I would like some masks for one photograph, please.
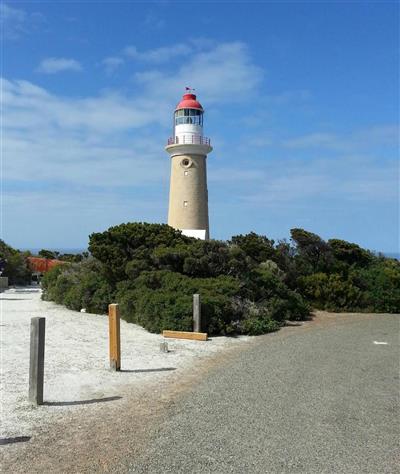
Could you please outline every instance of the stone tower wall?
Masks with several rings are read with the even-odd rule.
[[[178,229],[197,229],[206,231],[206,239],[209,238],[208,194],[207,186],[206,155],[186,154],[171,156],[171,172],[168,223],[171,226]]]

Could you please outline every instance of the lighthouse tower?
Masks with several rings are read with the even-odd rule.
[[[168,224],[173,227],[180,230],[185,235],[202,239],[209,239],[208,197],[206,163],[207,154],[211,152],[210,140],[203,136],[203,108],[193,93],[186,93],[175,109],[174,115],[173,136],[168,140],[168,144],[165,148],[171,158],[171,170],[169,203]]]

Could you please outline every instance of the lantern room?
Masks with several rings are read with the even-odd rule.
[[[175,111],[175,125],[187,124],[191,124],[203,126],[203,110],[184,108],[186,109],[180,109]]]
[[[182,144],[203,144],[203,119],[204,111],[202,106],[197,99],[195,94],[191,93],[186,93],[176,107],[174,114],[173,137],[169,141],[169,143]]]

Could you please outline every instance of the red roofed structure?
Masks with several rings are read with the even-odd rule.
[[[203,108],[201,104],[197,101],[196,96],[197,95],[190,93],[188,93],[183,95],[182,99],[177,105],[175,110],[186,109],[198,109],[203,111]]]
[[[54,267],[63,264],[67,263],[66,262],[59,260],[53,259],[49,259],[37,257],[27,257],[29,267],[32,272],[41,274],[45,273]]]

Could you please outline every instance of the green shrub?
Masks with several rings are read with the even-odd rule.
[[[164,329],[181,330],[192,330],[192,298],[194,293],[200,293],[202,302],[202,318],[204,326],[210,334],[227,334],[232,332],[230,325],[234,315],[232,309],[232,300],[239,289],[239,284],[234,278],[222,276],[215,278],[195,279],[182,274],[163,270],[148,272],[144,272],[132,283],[125,282],[118,285],[116,298],[121,308],[121,316],[128,321],[136,323],[153,332],[160,332]]]
[[[60,275],[66,271],[68,265],[62,266],[64,265],[60,265],[54,267],[44,274],[43,278],[41,280],[41,286],[43,290],[42,299],[47,300],[54,300],[54,294],[57,280]]]
[[[75,310],[79,310],[85,308],[88,312],[101,313],[107,312],[108,304],[112,302],[115,292],[112,286],[104,277],[104,269],[101,263],[93,259],[88,259],[76,264],[68,264],[57,266],[47,272],[42,280],[43,293],[42,298],[48,300],[52,300],[69,308]]]
[[[115,283],[125,280],[127,276],[125,272],[127,263],[135,260],[140,261],[151,267],[151,259],[154,249],[160,246],[164,246],[169,247],[184,243],[189,243],[195,239],[183,236],[180,232],[164,224],[131,223],[111,227],[106,232],[91,234],[89,238],[89,250],[93,256],[99,261],[104,264],[107,269],[107,278],[111,283]]]
[[[78,274],[71,268],[59,274],[55,284],[52,291],[52,298],[56,303],[61,304],[65,304],[68,308],[67,300],[69,304],[70,300],[67,296],[70,291],[75,292],[80,292]],[[79,309],[79,305],[72,309]]]
[[[282,323],[287,320],[290,321],[303,321],[309,319],[310,313],[310,305],[303,299],[299,293],[290,290],[289,289],[284,297],[273,297],[266,303],[269,310],[270,317],[275,320]]]
[[[329,271],[335,261],[331,247],[319,236],[313,233],[300,228],[295,228],[290,230],[292,242],[294,243],[295,252],[294,257],[296,264],[299,269],[300,274],[305,275],[312,273]]]
[[[250,234],[244,235],[233,236],[231,240],[231,244],[238,247],[249,257],[257,263],[260,263],[270,259],[275,255],[274,241],[267,238],[267,237],[258,235],[252,231]]]
[[[77,311],[84,307],[82,304],[82,295],[83,289],[79,282],[77,278],[73,285],[68,287],[62,297],[62,301],[55,301],[64,304],[68,308]]]
[[[369,265],[372,261],[374,257],[373,257],[372,253],[362,248],[356,244],[348,242],[343,240],[335,239],[331,239],[327,242],[333,252],[334,257],[338,260],[343,262],[348,265],[357,265],[363,267]]]
[[[128,320],[135,322],[151,332],[159,333],[164,329],[187,331],[192,330],[192,303],[190,295],[181,295],[163,290],[152,291],[148,289],[146,290],[136,290],[132,295],[134,299],[130,304],[134,307],[135,311]]]
[[[302,229],[291,229],[292,243],[281,241],[276,244],[266,237],[251,233],[247,235],[233,237],[231,242],[202,241],[186,237],[179,232],[165,225],[131,223],[113,227],[104,232],[90,235],[90,247],[93,257],[74,264],[57,267],[48,273],[43,280],[44,296],[73,309],[85,308],[91,312],[106,312],[109,303],[116,302],[120,304],[121,315],[126,321],[136,323],[153,332],[160,332],[164,329],[192,330],[192,294],[201,294],[203,330],[212,335],[223,334],[259,334],[276,330],[288,320],[306,320],[310,313],[310,306],[337,311],[373,310],[378,311],[400,311],[400,267],[397,261],[376,257],[356,244],[334,239],[326,242],[317,235]]]
[[[250,335],[259,335],[279,330],[280,326],[278,322],[272,319],[268,316],[263,317],[245,319],[242,324],[242,333]]]
[[[400,313],[400,262],[393,259],[376,259],[374,264],[367,268],[357,269],[353,269],[350,274],[352,279],[357,285],[363,289],[365,297],[366,307],[371,311],[381,312]]]
[[[90,238],[90,248],[95,258],[52,270],[43,280],[44,297],[63,304],[72,309],[84,308],[92,312],[105,312],[110,301],[119,302],[122,317],[129,322],[134,322],[153,332],[160,332],[164,329],[192,330],[192,298],[194,293],[201,294],[203,330],[212,335],[249,333],[256,334],[277,329],[286,319],[305,319],[309,313],[309,308],[298,293],[289,289],[284,282],[284,273],[275,262],[266,258],[273,254],[273,241],[251,234],[234,238],[231,244],[218,241],[202,241],[185,237],[181,233],[163,225],[137,224],[122,224],[100,234],[93,234]],[[257,247],[261,253],[257,257]]]
[[[313,305],[318,308],[333,311],[341,311],[345,310],[350,311],[361,309],[365,303],[365,296],[361,290],[348,279],[343,279],[342,275],[336,274],[328,275],[324,273],[318,273],[299,278],[299,283],[305,297],[310,300]]]
[[[31,283],[31,277],[32,273],[29,269],[27,262],[27,256],[30,254],[26,252],[21,252],[7,245],[4,241],[0,239],[0,258],[5,264],[2,276],[7,277],[10,285],[23,285]]]

